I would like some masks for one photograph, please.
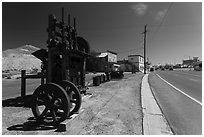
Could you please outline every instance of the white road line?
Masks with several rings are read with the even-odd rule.
[[[173,85],[168,82],[160,76],[157,74],[156,75],[165,82],[172,87],[186,96],[194,101],[202,106],[202,103],[198,101],[192,97],[182,91]]]

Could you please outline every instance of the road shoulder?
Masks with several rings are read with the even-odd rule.
[[[143,134],[146,135],[171,135],[173,134],[167,122],[167,121],[161,111],[153,95],[148,82],[148,75],[150,74],[146,74],[143,78],[142,80],[141,93],[142,106],[143,116]]]
[[[11,104],[5,105],[2,109],[2,124],[3,122],[2,130],[2,134],[7,135],[28,135],[32,134],[37,135],[122,135],[126,135],[133,134],[142,135],[142,113],[140,93],[141,85],[143,74],[133,74],[126,76],[122,79],[114,79],[108,82],[104,83],[99,86],[90,86],[87,91],[88,95],[82,97],[82,105],[78,115],[70,118],[61,123],[60,127],[66,128],[64,132],[61,131],[52,126],[42,124],[42,125],[36,124],[35,119],[30,108],[29,99],[27,104],[22,104]],[[9,100],[13,102],[17,100],[13,100]]]

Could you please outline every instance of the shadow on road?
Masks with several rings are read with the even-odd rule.
[[[53,132],[64,132],[64,128],[61,127],[64,127],[64,124],[54,124],[56,125],[47,124],[44,122],[37,122],[35,118],[36,117],[31,117],[29,118],[28,118],[26,122],[22,124],[19,124],[11,126],[6,129],[9,131],[36,131],[51,130],[56,130]],[[69,119],[71,119],[71,117],[66,118]]]
[[[8,127],[7,130],[12,131],[35,131],[44,130],[48,130],[57,129],[56,126],[41,124],[38,123],[34,120],[30,120],[22,124],[19,124]]]
[[[20,97],[6,99],[2,101],[2,107],[26,107],[31,108],[32,95],[28,95],[22,98],[23,97]]]

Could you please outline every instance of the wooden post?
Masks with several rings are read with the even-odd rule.
[[[144,33],[144,74],[146,74],[146,40],[147,34],[146,36],[147,32],[147,25],[145,25],[145,29],[143,33]]]
[[[64,8],[62,8],[62,22],[64,25]]]
[[[84,87],[85,87],[85,80],[86,66],[86,58],[83,59],[83,64],[81,74],[81,86]]]
[[[41,80],[41,84],[42,86],[45,82],[44,81],[44,77],[42,77]]]
[[[26,95],[26,77],[25,79],[26,74],[26,70],[22,70],[21,73],[21,97],[25,97]]]
[[[41,71],[42,76],[41,79],[41,84],[42,86],[45,82],[44,83],[44,78],[45,78],[43,74],[45,74],[43,72],[43,68]]]
[[[77,50],[78,50],[77,39],[76,25],[76,18],[74,18],[74,49]]]
[[[61,65],[61,76],[62,80],[66,80],[66,75],[67,75],[66,71],[67,65],[66,67],[67,59],[66,45],[65,38],[66,40],[65,35],[65,31],[64,16],[64,8],[62,8],[62,31],[61,29],[62,38],[61,36],[62,41],[61,39],[62,43],[62,52],[63,50],[61,61],[62,64]],[[60,71],[60,70],[56,70],[56,71]]]
[[[70,26],[70,14],[68,14],[68,29]]]
[[[53,24],[53,20],[57,18],[53,15],[49,15],[48,18],[48,29],[49,27],[48,31],[49,29],[48,34],[48,47],[47,45],[48,49],[48,62],[47,66],[48,64],[48,69],[46,70],[47,72],[47,79],[46,81],[47,83],[52,82],[52,52],[53,52],[52,50],[53,46],[51,42],[50,43],[51,38],[52,40],[54,36],[53,37],[53,32],[51,31],[55,31],[56,28],[53,29],[55,30],[51,29]]]

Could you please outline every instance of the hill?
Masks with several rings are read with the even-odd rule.
[[[40,70],[41,62],[40,60],[35,57],[30,53],[32,53],[40,49],[34,46],[30,45],[26,45],[13,49],[9,49],[2,52],[2,69],[3,73],[11,73],[15,71],[16,72],[20,72],[22,70],[26,70],[30,72],[34,70]]]

